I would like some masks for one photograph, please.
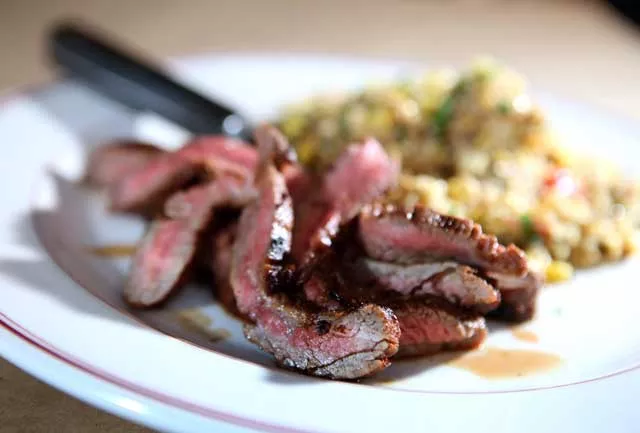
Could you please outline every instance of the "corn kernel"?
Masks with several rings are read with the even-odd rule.
[[[572,266],[568,262],[560,261],[552,261],[547,267],[545,271],[545,275],[547,282],[558,282],[565,281],[571,278],[573,274],[574,270]]]

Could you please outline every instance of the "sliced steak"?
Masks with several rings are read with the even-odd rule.
[[[256,198],[257,193],[253,185],[246,182],[235,177],[227,176],[223,176],[214,180],[174,194],[164,205],[164,213],[167,217],[175,219],[188,218],[191,213],[191,208],[194,203],[208,202],[212,206],[222,206],[236,208],[241,208]]]
[[[257,146],[259,157],[259,162],[263,163],[272,161],[285,176],[287,179],[287,171],[298,166],[297,155],[284,135],[276,128],[268,124],[261,124],[255,130],[254,135]]]
[[[150,307],[162,302],[177,288],[184,282],[190,271],[197,251],[201,251],[201,243],[207,241],[202,237],[207,232],[216,208],[236,204],[239,182],[233,178],[223,177],[206,185],[192,187],[190,190],[174,194],[167,203],[174,218],[163,217],[153,220],[134,257],[128,281],[125,287],[125,299],[129,304],[139,307]],[[251,195],[255,192],[250,187]]]
[[[430,289],[408,295],[380,286],[379,281],[373,281],[370,275],[362,276],[362,269],[354,270],[351,265],[342,268],[336,263],[342,261],[344,257],[336,257],[330,254],[324,256],[322,260],[314,264],[314,270],[304,286],[304,293],[308,300],[328,310],[347,309],[364,302],[372,303],[390,308],[398,319],[401,330],[399,356],[430,354],[445,350],[460,350],[474,348],[484,341],[487,334],[486,325],[481,313],[462,309],[453,305],[437,293],[435,297]],[[396,283],[396,287],[405,284],[406,279]],[[419,278],[415,278],[416,284],[421,287]],[[376,275],[386,278],[382,271]],[[388,265],[377,261],[373,268],[379,264]],[[496,291],[484,282],[492,292]],[[477,309],[481,309],[478,304],[473,306]]]
[[[371,374],[389,365],[389,359],[397,350],[400,331],[396,318],[390,310],[376,305],[365,305],[351,311],[324,312],[302,301],[295,302],[286,294],[291,278],[291,270],[287,258],[290,249],[293,212],[291,200],[286,188],[284,176],[269,163],[258,170],[259,199],[245,208],[240,219],[232,260],[231,283],[239,309],[253,320],[255,325],[245,325],[245,334],[249,340],[274,356],[279,364],[310,374],[340,379],[353,379]]]
[[[440,214],[426,207],[418,206],[409,211],[386,204],[377,203],[362,211],[359,221],[359,238],[369,257],[382,261],[400,263],[422,263],[435,260],[450,259],[491,272],[524,277],[528,270],[524,253],[513,244],[506,247],[500,244],[494,236],[484,234],[480,225],[470,220]]]
[[[391,292],[398,295],[404,299],[418,298],[428,295],[439,297],[453,304],[477,313],[484,314],[496,308],[500,302],[500,294],[492,285],[478,275],[474,268],[451,261],[446,261],[407,265],[388,263],[362,257],[347,265],[345,271],[353,278],[358,279],[360,287],[379,296]],[[354,297],[367,299],[367,295],[362,293],[356,293]]]
[[[219,136],[207,136],[196,139],[174,152],[163,155],[141,169],[126,176],[109,189],[110,210],[123,212],[140,213],[147,215],[157,213],[158,209],[170,195],[199,179],[211,174],[218,176],[234,176],[247,182],[252,179],[258,155],[255,149],[241,141]]]
[[[182,220],[160,219],[152,221],[146,234],[138,247],[132,262],[132,267],[125,287],[124,296],[127,303],[135,307],[150,307],[160,304],[177,288],[183,283],[188,276],[197,247],[198,237],[208,221],[202,218],[191,220]]]
[[[284,172],[287,188],[290,194],[294,204],[294,213],[298,203],[303,203],[313,192],[315,186],[313,178],[301,165],[297,164],[292,166]]]
[[[529,271],[524,277],[516,277],[493,273],[489,273],[488,277],[493,279],[501,294],[502,300],[499,307],[495,311],[491,312],[491,316],[500,319],[512,322],[522,322],[532,319],[536,311],[536,306],[537,296],[542,285],[543,281],[541,277]]]
[[[361,143],[350,145],[337,160],[334,166],[315,186],[307,187],[310,192],[306,200],[296,206],[296,225],[294,235],[293,256],[299,263],[309,262],[316,255],[330,245],[340,226],[357,216],[363,206],[378,198],[396,183],[399,168],[397,163],[388,156],[379,142],[373,139],[367,139]]]
[[[266,161],[270,158],[284,177],[288,193],[293,201],[294,207],[294,213],[297,219],[296,204],[303,202],[312,195],[316,186],[314,178],[306,171],[302,165],[298,163],[297,156],[295,152],[284,135],[276,128],[267,124],[263,124],[256,128],[255,133],[255,140],[260,153],[260,157],[262,161]]]
[[[207,202],[216,209],[215,219],[206,232],[202,234],[202,249],[197,252],[198,270],[200,280],[206,284],[213,284],[213,290],[216,297],[227,311],[243,320],[247,320],[246,316],[242,315],[237,308],[233,292],[229,282],[232,246],[236,235],[238,213],[240,209],[256,198],[256,192],[254,187],[235,177],[224,176],[205,184],[195,186],[185,191],[176,193],[166,202],[164,212],[169,218],[178,219],[189,218],[193,203]]]
[[[481,227],[470,220],[441,215],[431,210],[421,207],[409,212],[388,205],[376,204],[363,211],[359,219],[359,239],[368,255],[379,260],[403,263],[427,263],[451,259],[478,268],[482,276],[489,280],[500,292],[502,300],[493,316],[512,321],[521,321],[530,319],[534,315],[536,296],[543,281],[529,271],[524,253],[513,245],[506,246],[500,245],[495,237],[482,233]]]
[[[270,314],[260,313],[257,326],[245,325],[245,334],[248,339],[275,357],[280,365],[298,370],[308,374],[335,379],[355,379],[371,375],[390,365],[390,357],[397,353],[400,333],[398,322],[391,310],[371,304],[367,304],[352,312],[317,313],[312,315],[300,315],[299,309],[275,312],[272,305]]]
[[[243,179],[249,179],[253,177],[257,166],[258,158],[258,154],[255,148],[249,144],[243,141],[223,136],[216,135],[214,136],[200,136],[189,142],[183,147],[178,150],[176,154],[197,164],[204,164],[210,172],[211,171],[217,175],[228,174],[234,175]]]
[[[397,162],[389,157],[380,143],[371,137],[361,143],[350,145],[337,160],[333,168],[326,174],[323,188],[325,197],[339,212],[344,220],[349,220],[357,216],[363,206],[376,199],[396,183],[399,171],[399,166]]]
[[[88,184],[99,187],[106,187],[119,181],[126,175],[141,169],[160,155],[164,154],[163,150],[153,145],[141,142],[129,140],[119,141],[101,146],[96,149],[89,155],[86,169],[85,180]]]
[[[479,346],[485,339],[488,333],[485,320],[481,315],[468,313],[432,299],[415,299],[391,306],[399,321],[401,329],[400,348],[396,356],[401,357],[433,354],[441,351],[458,350],[468,350]]]
[[[238,308],[230,281],[232,258],[232,251],[237,233],[237,223],[232,223],[229,226],[217,231],[211,238],[212,244],[212,267],[214,279],[214,292],[218,300],[226,311],[246,321],[249,320],[247,316],[240,313]]]
[[[128,174],[118,182],[109,186],[108,193],[109,207],[111,211],[134,213],[152,217],[161,213],[165,201],[170,195],[192,183],[203,174],[203,168],[186,159],[177,157],[173,154],[166,154],[159,157],[141,169]]]

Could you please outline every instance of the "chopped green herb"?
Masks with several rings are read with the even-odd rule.
[[[435,131],[437,137],[442,140],[444,137],[445,131],[448,124],[451,119],[453,112],[454,104],[453,95],[451,94],[447,96],[442,104],[434,114],[433,119]]]
[[[453,88],[451,92],[451,94],[457,97],[464,93],[467,90],[471,83],[470,79],[467,77],[463,77],[459,79],[459,80]]]
[[[512,107],[510,103],[506,100],[502,100],[497,104],[496,108],[499,113],[503,115],[508,115],[511,111]]]
[[[537,233],[535,231],[535,227],[533,222],[530,216],[526,214],[522,214],[520,218],[521,226],[525,242],[528,243],[535,241],[538,237]]]
[[[463,78],[458,81],[458,82],[450,92],[440,106],[433,115],[433,120],[436,136],[441,140],[443,140],[448,126],[452,118],[457,98],[464,93],[469,83],[467,79]]]

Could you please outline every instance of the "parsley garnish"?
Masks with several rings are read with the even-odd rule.
[[[523,214],[520,218],[521,226],[524,238],[524,243],[529,243],[534,241],[538,239],[538,234],[536,233],[534,224],[531,218],[528,214]]]
[[[499,113],[503,115],[506,115],[510,113],[512,108],[511,104],[507,101],[506,100],[502,100],[497,104],[496,108]]]
[[[436,111],[433,116],[434,127],[436,136],[441,140],[443,140],[445,136],[446,130],[453,116],[456,101],[460,95],[462,95],[466,89],[468,84],[468,80],[462,77],[450,92]]]

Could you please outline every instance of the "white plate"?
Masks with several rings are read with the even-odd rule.
[[[87,149],[108,137],[134,135],[174,146],[184,139],[183,133],[161,125],[155,119],[130,113],[69,81],[8,99],[0,110],[0,140],[6,153],[0,161],[3,200],[0,215],[0,354],[39,378],[94,405],[127,418],[163,430],[184,432],[264,430],[277,431],[453,432],[471,429],[476,432],[604,431],[619,432],[634,431],[640,419],[636,406],[640,392],[640,328],[635,324],[640,295],[635,273],[637,259],[579,274],[572,282],[543,290],[537,319],[525,326],[539,337],[537,344],[519,340],[506,327],[494,326],[485,347],[533,350],[557,355],[563,361],[550,371],[510,378],[488,379],[451,364],[453,356],[398,362],[379,376],[359,383],[330,382],[276,369],[270,359],[242,339],[240,324],[215,305],[206,288],[191,286],[164,311],[143,313],[125,311],[118,294],[129,261],[98,258],[87,253],[85,246],[133,242],[141,235],[142,223],[136,219],[105,214],[100,196],[76,185]],[[351,87],[413,73],[418,67],[407,64],[310,57],[258,56],[200,57],[172,64],[185,81],[240,108],[254,120],[269,118],[281,104],[321,90]],[[620,162],[631,173],[640,168],[639,125],[576,103],[536,94],[565,141]],[[213,320],[213,327],[231,332],[230,338],[215,342],[178,323],[175,309],[197,308]]]

